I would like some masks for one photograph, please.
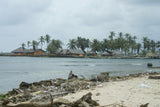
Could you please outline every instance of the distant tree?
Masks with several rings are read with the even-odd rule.
[[[51,52],[49,53],[54,53],[55,52],[59,49],[62,48],[62,42],[59,40],[52,39],[52,40],[47,47],[47,51]]]
[[[42,47],[45,41],[45,39],[42,35],[41,37],[40,35],[39,42],[41,45],[41,50],[42,48]]]
[[[124,46],[124,42],[123,33],[121,32],[120,31],[119,36],[117,42],[119,50],[123,50]]]
[[[147,45],[148,41],[147,43],[148,39],[147,37],[143,37],[143,49],[146,50],[148,43]]]
[[[113,31],[109,33],[111,34],[109,36],[110,40],[113,40],[114,35],[115,37],[115,32]]]
[[[34,40],[32,42],[33,50],[36,50],[38,48],[39,42],[38,42]]]
[[[160,54],[160,41],[157,41],[156,44],[157,49],[158,47],[158,51]]]
[[[136,46],[137,52],[138,56],[139,55],[141,47],[141,44],[139,43],[138,42]]]
[[[153,40],[151,40],[150,44],[151,48],[151,52],[154,53],[155,53],[156,47],[156,42]]]
[[[51,40],[51,38],[49,34],[46,34],[45,38],[44,38],[47,44],[49,44]]]
[[[76,40],[74,39],[70,39],[68,44],[67,45],[69,49],[76,49]]]
[[[92,51],[96,52],[101,51],[102,46],[100,41],[99,41],[96,39],[95,38],[91,44]]]
[[[23,49],[24,49],[26,45],[24,44],[26,43],[22,43],[21,46]]]
[[[86,50],[84,49],[89,48],[89,43],[90,43],[89,39],[84,38],[80,37],[77,37],[76,43],[78,48],[80,48],[84,53],[85,51]]]
[[[105,50],[108,50],[109,44],[109,40],[105,39],[104,38],[102,42],[101,43],[103,53]]]
[[[31,43],[32,42],[28,41],[27,42],[28,49],[30,47]]]

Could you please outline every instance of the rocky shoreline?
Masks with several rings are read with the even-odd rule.
[[[68,79],[61,79],[61,78],[46,80],[38,82],[29,83],[23,82],[20,84],[18,89],[14,89],[11,91],[10,91],[0,99],[0,104],[1,102],[2,107],[95,107],[99,105],[97,102],[91,99],[92,94],[90,93],[87,94],[83,96],[84,97],[80,99],[75,102],[72,102],[61,100],[54,102],[53,101],[53,100],[71,93],[75,93],[81,90],[93,89],[96,87],[101,87],[101,83],[103,82],[120,81],[128,80],[134,78],[146,76],[149,76],[150,79],[159,79],[159,76],[156,75],[160,74],[156,72],[150,73],[145,72],[147,73],[130,74],[123,76],[114,76],[110,77],[108,72],[104,72],[98,75],[93,77],[90,79],[81,78],[81,79],[76,75],[73,74],[72,71],[69,74]]]

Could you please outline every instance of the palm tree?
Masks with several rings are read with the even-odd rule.
[[[44,37],[42,36],[40,36],[39,41],[41,45],[41,50],[43,45],[43,44],[45,41]]]
[[[156,44],[154,40],[151,40],[150,45],[152,49],[153,50],[151,50],[154,54],[156,49]]]
[[[124,46],[123,47],[124,42],[123,33],[121,32],[120,31],[119,36],[117,40],[117,42],[119,50],[123,50]]]
[[[49,39],[51,39],[50,35],[46,34],[45,39],[46,43],[49,44],[51,40]]]
[[[76,40],[74,39],[70,39],[68,44],[67,45],[69,49],[76,49]]]
[[[30,47],[31,43],[32,42],[28,41],[27,42],[28,49]]]
[[[160,52],[160,41],[157,41],[156,46],[158,49],[159,54]]]
[[[52,39],[52,40],[47,47],[47,51],[51,52],[49,53],[54,53],[55,52],[59,49],[62,48],[62,42],[60,40],[56,40]]]
[[[76,44],[77,48],[80,48],[84,53],[85,51],[85,49],[89,47],[89,43],[90,43],[89,39],[84,38],[80,37],[77,37]]]
[[[105,39],[103,39],[102,44],[102,51],[104,51],[108,49],[109,44],[109,40]]]
[[[126,33],[125,36],[127,41],[129,41],[130,34],[128,33]]]
[[[141,44],[139,43],[138,42],[136,46],[137,50],[137,51],[138,56],[141,48]]]
[[[25,43],[22,43],[21,45],[22,49],[25,49],[25,45],[26,47]]]
[[[145,50],[147,48],[147,44],[148,38],[147,37],[143,37],[143,49]]]
[[[35,49],[38,48],[39,42],[38,42],[34,40],[32,42],[33,50],[37,50]]]
[[[114,35],[115,37],[115,32],[113,31],[111,31],[109,36],[110,40],[113,40]]]
[[[91,44],[92,51],[95,52],[101,51],[101,42],[96,39],[95,38]]]

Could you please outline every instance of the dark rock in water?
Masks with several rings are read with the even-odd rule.
[[[73,74],[71,70],[68,77],[68,79],[77,79],[78,77],[78,76]]]
[[[101,82],[108,82],[109,80],[109,73],[108,72],[105,72],[101,73],[101,74],[97,76],[97,80]]]
[[[23,89],[27,89],[33,85],[25,82],[21,82],[21,85],[20,83],[19,88],[25,90]]]
[[[148,63],[147,65],[148,67],[152,67],[154,65],[152,63]]]

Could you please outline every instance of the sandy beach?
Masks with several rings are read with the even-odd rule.
[[[93,100],[97,101],[101,106],[112,107],[115,103],[115,105],[118,104],[123,105],[129,107],[138,107],[142,104],[144,104],[149,103],[148,107],[160,107],[160,80],[152,79],[148,79],[148,76],[144,76],[146,77],[141,77],[130,79],[131,80],[119,81],[109,82],[101,83],[93,89],[79,91],[73,94],[69,94],[69,95],[62,97],[70,101],[75,101],[77,100],[87,93],[91,91],[92,95]]]
[[[66,107],[97,107],[97,105],[83,106],[78,105],[78,106],[73,104],[82,104],[87,102],[88,104],[94,101],[96,101],[96,103],[100,103],[98,107],[160,107],[160,74],[158,73],[140,73],[138,74],[131,74],[127,76],[115,77],[110,77],[108,82],[92,82],[88,80],[84,79],[81,80],[77,78],[74,78],[70,80],[61,79],[51,80],[42,81],[30,84],[25,83],[21,84],[20,85],[20,89],[14,90],[8,93],[9,94],[14,94],[10,96],[9,96],[7,101],[8,101],[9,105],[5,107],[23,107],[25,104],[27,107],[32,104],[40,106],[44,107],[48,107],[48,105],[51,105],[57,107],[61,107],[61,105],[66,105]],[[54,87],[50,85],[45,87],[40,87],[42,84],[42,86],[46,85],[51,82],[55,83],[57,84],[53,84],[58,87]],[[23,92],[18,93],[17,91],[21,89],[23,90],[21,90],[22,92],[25,87],[25,91]],[[74,89],[74,93],[70,93],[69,90],[71,90]],[[67,92],[67,91],[64,90],[68,90],[67,94],[63,94],[62,91]],[[148,106],[143,106],[141,105],[146,105],[144,104],[148,104]],[[73,78],[76,75],[72,74]],[[42,104],[45,104],[45,106],[42,106]],[[55,105],[55,104],[60,104],[56,106]],[[27,92],[29,94],[24,94]],[[33,105],[29,107],[34,107]],[[51,89],[51,86],[54,88]],[[87,94],[89,94],[90,93],[89,97]],[[36,89],[36,85],[38,86]],[[17,92],[16,96],[15,92]],[[67,87],[69,88],[64,88]],[[51,95],[52,97],[49,96]]]

